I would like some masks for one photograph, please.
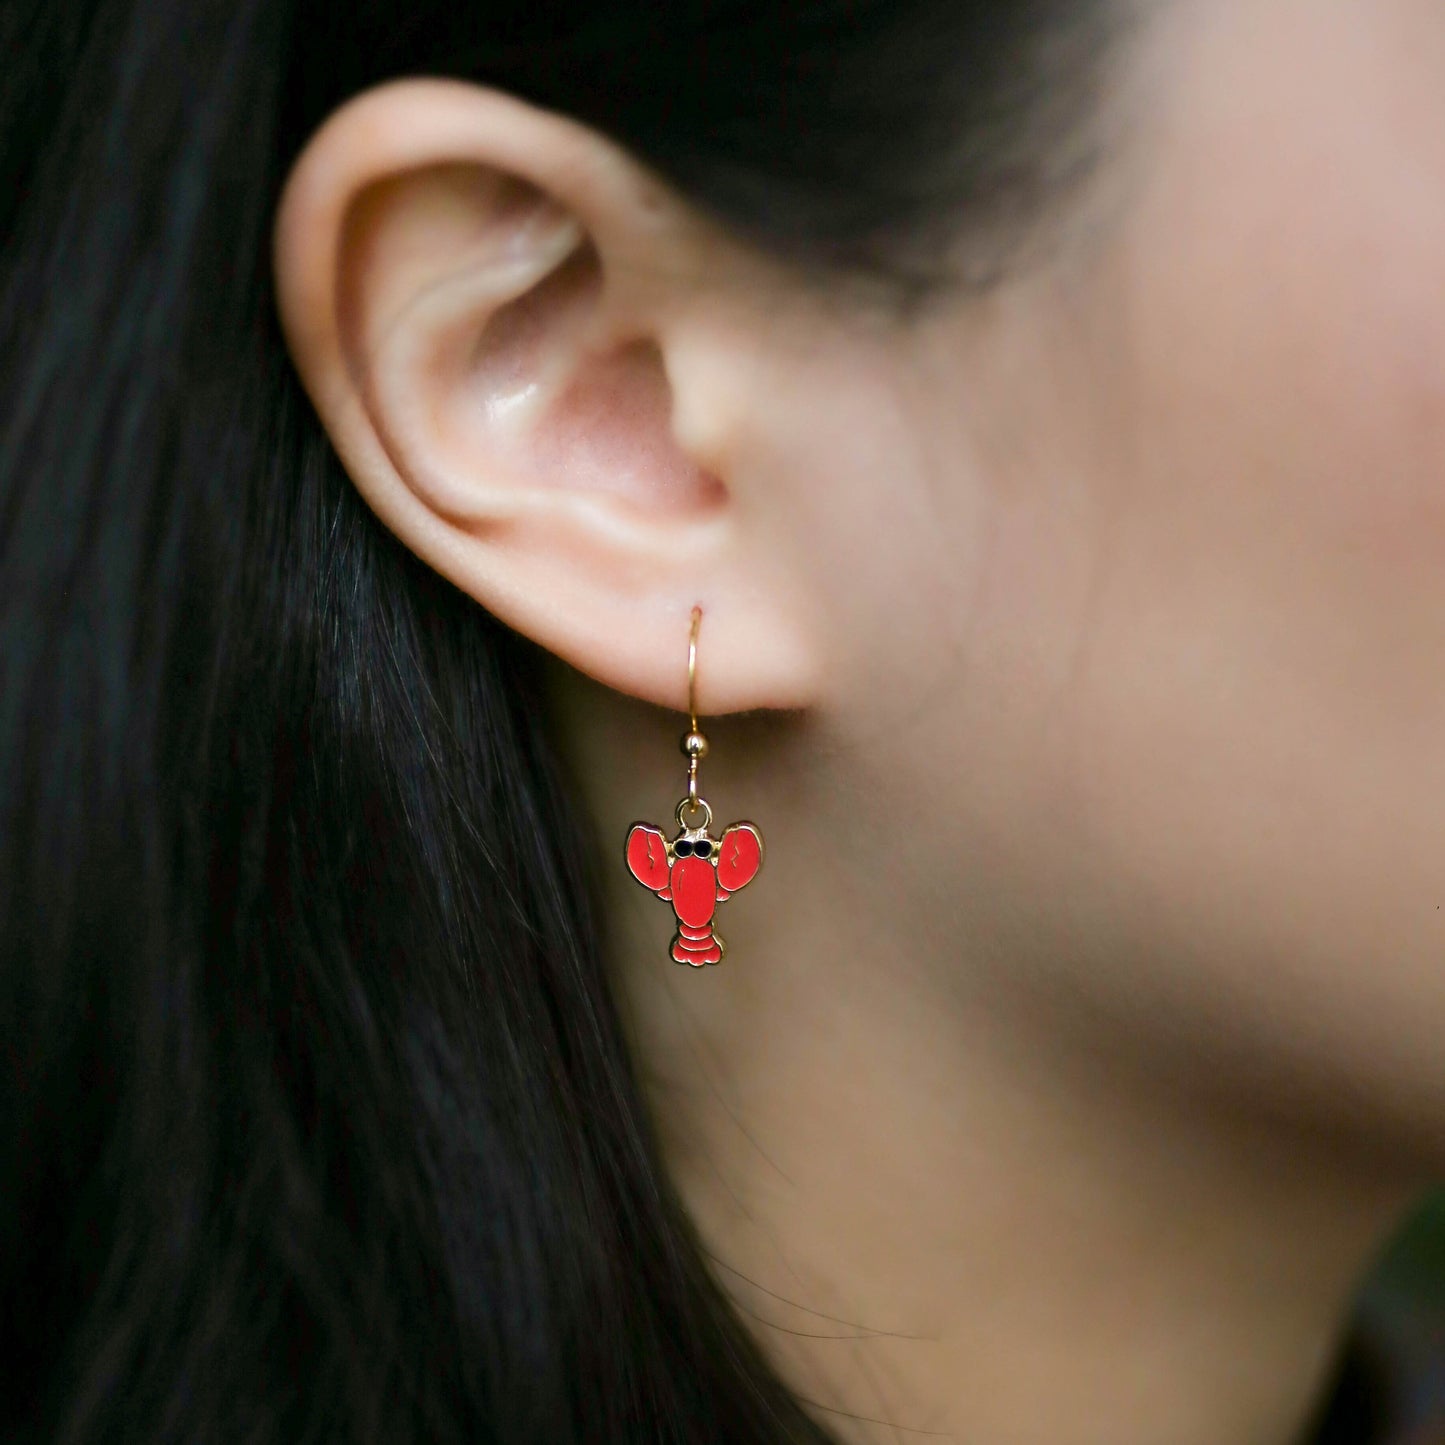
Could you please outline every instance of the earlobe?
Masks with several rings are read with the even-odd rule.
[[[600,137],[501,95],[454,82],[399,81],[342,108],[311,141],[289,179],[276,223],[275,256],[281,320],[302,380],[354,482],[376,514],[418,555],[506,622],[604,684],[668,706],[678,704],[677,646],[692,605],[703,601],[711,618],[707,710],[806,706],[812,696],[812,650],[780,584],[758,560],[770,551],[751,547],[734,477],[715,475],[679,445],[672,422],[682,400],[690,416],[706,410],[707,396],[676,397],[668,350],[686,327],[686,304],[700,231],[678,207],[671,225],[655,183]],[[713,356],[711,374],[730,362]]]

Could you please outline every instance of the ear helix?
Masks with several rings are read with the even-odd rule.
[[[764,858],[761,832],[750,822],[730,824],[719,841],[709,835],[713,817],[711,806],[699,794],[698,769],[709,750],[708,740],[700,730],[696,705],[697,644],[703,609],[697,605],[692,612],[688,659],[688,699],[690,726],[680,745],[687,762],[687,792],[674,811],[679,833],[670,843],[658,827],[635,822],[628,832],[625,853],[628,869],[640,883],[672,906],[678,923],[670,954],[675,962],[697,967],[720,962],[726,947],[712,926],[716,907],[756,877]]]

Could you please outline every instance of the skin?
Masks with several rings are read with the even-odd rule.
[[[987,296],[941,295],[905,320],[809,283],[730,238],[603,137],[480,87],[412,80],[374,90],[332,117],[296,164],[276,222],[281,317],[302,379],[352,476],[376,512],[419,556],[557,657],[551,718],[604,857],[616,857],[610,928],[618,991],[667,1162],[719,1271],[777,1367],[844,1440],[1287,1445],[1319,1396],[1354,1287],[1374,1252],[1445,1158],[1445,268],[1445,9],[1433,0],[1177,0],[1153,13],[1128,52],[1109,163],[1048,256]],[[687,629],[700,602],[699,704],[712,748],[700,775],[720,825],[750,817],[768,840],[763,874],[718,915],[729,957],[700,972],[667,961],[670,914],[625,874],[621,841],[634,819],[667,825],[682,790]]]

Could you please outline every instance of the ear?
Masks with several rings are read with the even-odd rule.
[[[764,495],[737,463],[751,346],[747,329],[717,324],[716,298],[747,271],[747,254],[599,134],[479,85],[408,79],[379,87],[341,107],[310,140],[287,182],[276,221],[274,256],[281,323],[302,382],[354,482],[377,515],[417,555],[509,625],[601,683],[656,703],[685,708],[687,639],[693,605],[705,609],[698,675],[699,710],[711,714],[755,707],[802,707],[812,701],[816,654],[782,547],[773,547]]]

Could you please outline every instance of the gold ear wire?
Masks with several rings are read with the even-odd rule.
[[[698,637],[703,614],[702,606],[696,605],[692,608],[688,655],[688,706],[690,729],[681,742],[681,750],[688,760],[688,788],[685,803],[695,813],[707,808],[699,797],[698,786],[698,770],[701,760],[706,757],[709,749],[708,741],[700,729],[697,713],[696,692],[696,680]],[[712,811],[707,809],[709,820]]]
[[[698,636],[704,609],[699,604],[692,609],[688,664],[688,695],[690,726],[693,733],[697,732],[699,727],[697,714],[696,695],[696,673]]]

